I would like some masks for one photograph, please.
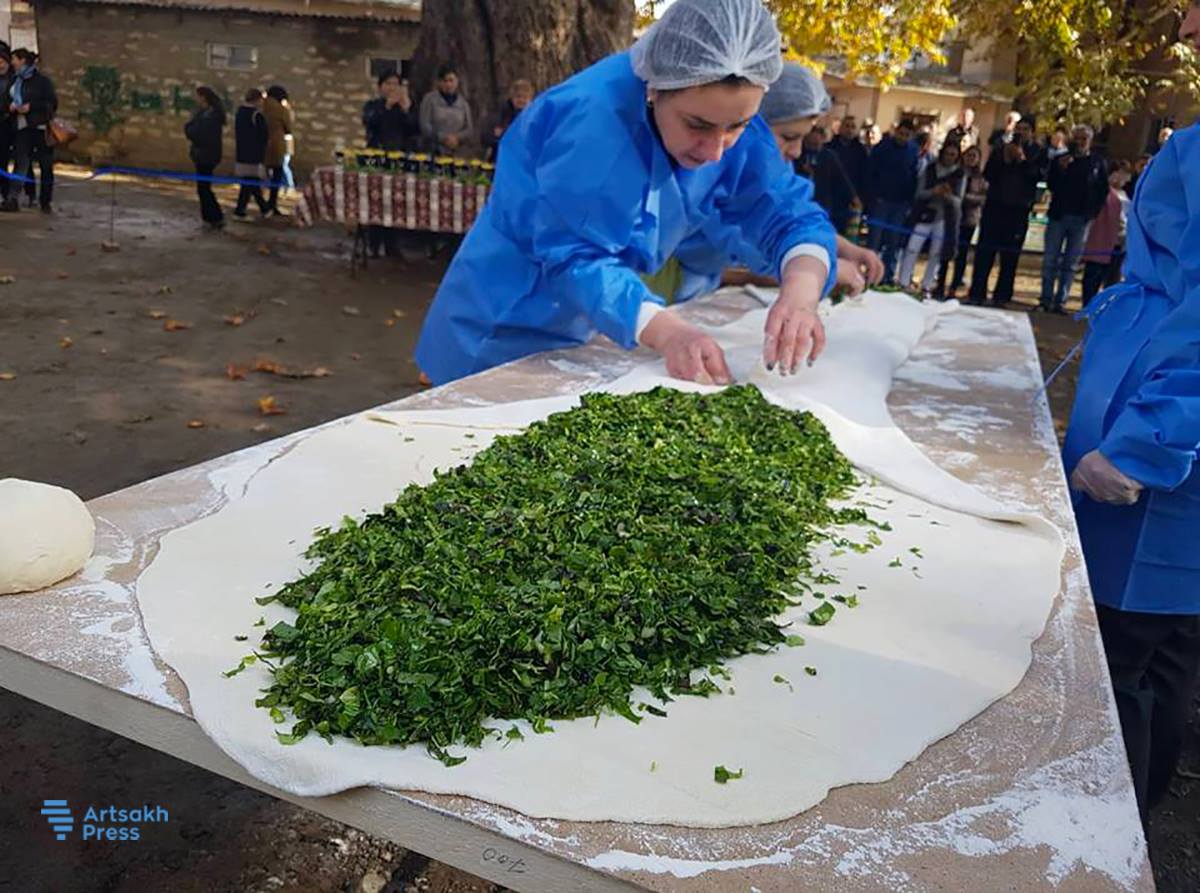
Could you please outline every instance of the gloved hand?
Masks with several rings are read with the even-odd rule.
[[[668,374],[676,378],[711,385],[730,385],[733,380],[720,345],[712,337],[668,310],[656,314],[643,330],[640,339],[641,343],[659,352],[665,359]]]
[[[1143,489],[1142,485],[1122,472],[1097,450],[1093,450],[1082,457],[1071,476],[1070,483],[1072,488],[1083,493],[1095,501],[1116,505],[1132,505],[1137,502]]]

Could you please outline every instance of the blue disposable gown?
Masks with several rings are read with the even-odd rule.
[[[1200,437],[1200,177],[1200,127],[1175,133],[1140,179],[1129,217],[1124,281],[1095,298],[1089,311],[1090,326],[1077,394],[1064,448],[1064,460],[1068,476],[1084,454],[1096,448],[1119,469],[1148,488],[1134,506],[1112,506],[1075,494],[1075,509],[1092,586],[1097,602],[1126,611],[1200,615],[1200,469],[1196,463]]]
[[[722,160],[691,171],[676,166],[661,146],[646,101],[646,85],[633,72],[627,52],[611,56],[541,95],[505,134],[492,195],[450,265],[425,320],[416,353],[417,364],[436,383],[446,382],[537,352],[585,343],[598,331],[626,348],[635,348],[636,321],[643,301],[663,302],[649,292],[638,274],[657,272],[689,235],[719,245],[752,244],[770,273],[777,273],[787,251],[804,243],[824,247],[832,264],[836,252],[835,233],[824,212],[811,199],[811,185],[786,165],[766,124],[756,117]]]

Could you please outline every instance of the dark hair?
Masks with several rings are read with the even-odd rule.
[[[225,117],[225,112],[223,102],[212,88],[203,85],[196,88],[196,93],[203,98],[208,103],[209,107],[215,110],[219,118],[223,124]]]
[[[31,65],[36,63],[38,56],[34,51],[22,47],[15,49],[11,52],[11,58],[16,59],[18,58]]]
[[[266,95],[281,102],[288,99],[289,95],[286,89],[280,85],[273,85],[266,90]]]
[[[454,63],[444,63],[437,68],[437,79],[442,80],[451,75],[457,75],[457,69]]]
[[[387,68],[378,76],[377,85],[381,88],[390,78],[396,78],[399,82],[403,83],[403,80],[399,72],[394,68]]]
[[[245,92],[243,102],[254,102],[263,99],[263,94],[261,90],[257,88],[250,88]]]
[[[961,144],[957,141],[946,141],[939,150],[938,157],[938,161],[941,161],[948,150],[953,149],[958,152],[960,160],[962,155]]]
[[[915,130],[915,121],[910,118],[902,118],[895,127],[900,128],[905,128],[911,130]]]
[[[718,85],[732,87],[738,87],[749,86],[754,83],[747,78],[734,74],[730,74],[717,81],[696,85],[699,86],[707,86]],[[660,97],[667,97],[673,94],[679,93],[691,88],[677,88],[657,89],[656,92]]]

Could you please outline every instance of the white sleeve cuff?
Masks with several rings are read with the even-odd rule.
[[[640,343],[643,330],[657,314],[666,308],[662,305],[653,301],[643,301],[640,307],[635,328],[635,341]]]
[[[831,267],[830,258],[826,249],[817,243],[806,243],[797,245],[787,251],[780,265],[780,275],[781,279],[790,261],[797,257],[812,257],[820,261],[825,268],[827,277]]]

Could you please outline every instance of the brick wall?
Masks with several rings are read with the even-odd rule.
[[[281,84],[289,91],[296,118],[294,168],[299,175],[330,160],[336,144],[362,145],[361,106],[376,94],[375,81],[368,76],[368,57],[410,58],[420,31],[416,24],[241,13],[93,5],[43,0],[36,5],[43,71],[54,80],[60,101],[60,115],[78,124],[82,137],[69,148],[76,158],[88,161],[98,140],[112,146],[107,160],[126,165],[189,170],[188,144],[182,133],[196,85],[206,84],[231,101],[222,171],[229,172],[233,161],[232,113],[246,89]],[[207,67],[209,42],[256,46],[258,66],[252,71],[217,70]],[[103,138],[97,134],[95,123],[106,115],[120,119]],[[106,88],[117,99],[104,101]]]

